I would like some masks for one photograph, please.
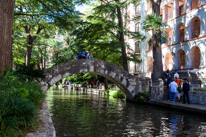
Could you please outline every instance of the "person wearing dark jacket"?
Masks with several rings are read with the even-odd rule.
[[[187,79],[184,79],[184,83],[182,88],[183,94],[183,104],[185,104],[185,95],[187,97],[187,101],[189,105],[190,103],[189,96],[190,86],[187,82]]]
[[[172,81],[172,79],[170,75],[168,75],[167,82],[166,82],[168,94],[168,98],[169,98],[169,94],[170,90],[169,89],[169,85]]]

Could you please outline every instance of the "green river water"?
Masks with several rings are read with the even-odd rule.
[[[122,99],[116,99],[110,96],[105,96],[96,92],[88,92],[68,90],[55,90],[51,89],[47,91],[47,97],[46,99],[48,103],[55,128],[57,137],[73,136],[78,137],[150,137],[154,136],[171,137],[192,137],[201,136],[206,137],[206,116],[194,114],[191,114],[187,112],[177,111],[165,108],[147,105],[143,105],[127,102]]]

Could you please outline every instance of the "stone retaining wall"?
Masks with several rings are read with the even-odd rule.
[[[160,80],[154,82],[152,86],[150,83],[150,91],[149,89],[150,95],[150,101],[153,100],[163,100],[164,90],[164,83],[162,79],[158,79]]]
[[[35,132],[29,133],[25,136],[27,137],[56,137],[56,132],[54,127],[53,122],[51,118],[49,109],[47,104],[45,100],[42,104],[42,108],[39,113],[39,120],[40,118],[39,127]]]
[[[197,104],[206,105],[206,92],[194,91],[196,92],[189,92],[190,102],[192,104]]]

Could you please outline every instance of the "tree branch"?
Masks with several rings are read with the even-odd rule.
[[[109,33],[110,33],[118,39],[121,39],[119,37],[115,35],[112,31],[109,31]]]

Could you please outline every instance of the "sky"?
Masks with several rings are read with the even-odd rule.
[[[80,5],[76,6],[76,10],[80,11],[81,12],[85,11],[87,9],[92,7],[88,5],[83,4],[85,5]]]

